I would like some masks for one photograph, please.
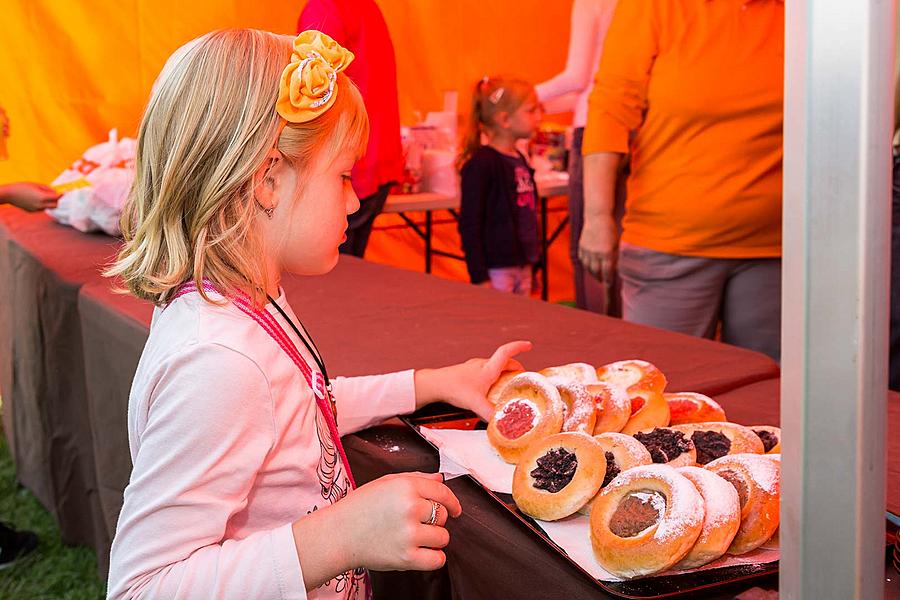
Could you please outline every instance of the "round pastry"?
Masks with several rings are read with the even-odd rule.
[[[519,370],[513,370],[509,371],[503,371],[499,377],[488,391],[486,398],[492,405],[496,406],[499,400],[503,390],[511,379],[517,375],[524,372]]]
[[[648,575],[669,569],[687,555],[701,533],[704,517],[704,505],[703,498],[692,483],[673,468],[663,465],[647,465],[634,468],[619,475],[598,496],[591,512],[590,523],[592,547],[599,564],[609,572],[620,577],[631,578]]]
[[[775,532],[760,548],[769,549],[778,549],[780,546],[780,540],[779,536],[780,530],[780,526]]]
[[[670,416],[668,404],[662,394],[653,390],[632,388],[628,390],[631,406],[631,416],[620,432],[630,435],[642,430],[668,426]]]
[[[702,566],[724,555],[733,541],[741,522],[741,513],[737,490],[721,477],[705,469],[698,467],[682,467],[677,471],[690,480],[704,499],[705,514],[701,533],[692,549],[674,568],[679,569],[687,569]]]
[[[521,458],[514,471],[512,491],[514,501],[522,512],[537,519],[549,521],[561,519],[574,513],[597,493],[606,472],[606,463],[603,451],[599,443],[589,435],[576,432],[565,432],[549,436],[531,445]]]
[[[781,432],[780,428],[772,426],[751,426],[748,428],[755,432],[762,442],[765,454],[776,454],[781,452]]]
[[[611,481],[621,473],[635,467],[652,464],[652,458],[646,447],[631,436],[613,432],[608,432],[593,436],[603,449],[606,460],[606,472],[601,486],[601,490],[607,486]],[[583,514],[589,514],[594,498],[577,511]]]
[[[593,432],[595,435],[607,432],[620,432],[631,416],[631,401],[623,387],[600,382],[588,384],[585,387],[594,400],[597,416]]]
[[[742,454],[746,453],[763,454],[763,445],[759,437],[750,429],[738,424],[726,422],[710,422],[708,423],[693,423],[673,426],[670,428],[683,432],[690,437],[696,449],[697,455],[697,464],[704,465],[723,456],[731,454]]]
[[[565,406],[564,420],[562,428],[562,432],[577,431],[591,435],[594,429],[597,413],[593,398],[587,391],[584,385],[572,380],[550,379],[555,385]]]
[[[597,368],[596,373],[599,380],[621,386],[627,389],[650,389],[662,393],[667,383],[664,375],[655,365],[643,360],[632,359],[610,363]]]
[[[542,369],[539,373],[549,378],[574,381],[584,384],[598,382],[596,370],[592,365],[585,363],[570,363],[568,364]]]
[[[510,379],[501,395],[496,409],[487,427],[487,435],[490,442],[506,462],[514,464],[530,444],[560,431],[563,423],[565,407],[555,386],[538,373],[524,372]]]
[[[674,467],[695,466],[697,457],[697,451],[690,437],[685,433],[672,428],[656,427],[656,428],[635,433],[632,437],[646,447],[654,463],[665,464]]]
[[[738,493],[741,510],[741,524],[728,552],[732,554],[743,554],[759,547],[769,540],[779,526],[780,474],[780,461],[772,460],[768,455],[750,454],[736,454],[722,457],[709,463],[706,468],[723,478],[734,486]]]
[[[726,421],[726,414],[720,405],[708,396],[693,392],[681,392],[677,393],[663,393],[670,409],[670,425],[701,422]]]

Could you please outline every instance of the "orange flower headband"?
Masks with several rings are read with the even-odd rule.
[[[337,75],[346,68],[354,59],[354,54],[341,46],[329,36],[316,30],[308,30],[298,34],[293,43],[293,52],[290,63],[283,71],[279,88],[279,96],[276,106],[277,112],[289,123],[301,123],[311,121],[331,107],[337,95]]]

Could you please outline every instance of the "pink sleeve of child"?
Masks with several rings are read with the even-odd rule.
[[[357,377],[338,377],[333,382],[333,388],[338,410],[338,427],[341,436],[369,427],[398,414],[406,414],[415,410],[415,398],[414,369],[389,374]]]
[[[275,429],[272,400],[267,378],[253,360],[236,351],[210,342],[188,346],[155,369],[153,381],[135,381],[135,390],[148,390],[149,399],[131,398],[139,413],[130,415],[144,425],[133,428],[134,465],[112,547],[108,591],[109,598],[258,598],[303,599],[306,595],[290,523],[238,539],[228,535],[228,519],[244,508],[256,474],[275,442]]]

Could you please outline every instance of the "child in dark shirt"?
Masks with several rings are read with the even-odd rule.
[[[462,153],[459,158],[462,194],[459,221],[459,229],[471,283],[528,296],[531,292],[533,267],[541,259],[536,208],[536,187],[531,167],[516,147],[517,140],[530,138],[538,127],[541,117],[541,109],[533,86],[522,80],[486,77],[475,85],[470,122]],[[488,144],[482,146],[483,135]]]

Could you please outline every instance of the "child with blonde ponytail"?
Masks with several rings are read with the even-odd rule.
[[[157,80],[139,132],[135,184],[123,219],[124,245],[108,275],[118,277],[131,292],[158,305],[130,393],[128,427],[133,468],[112,547],[108,591],[109,598],[365,598],[371,594],[366,570],[437,569],[445,562],[446,519],[460,515],[460,504],[438,474],[392,474],[356,488],[339,436],[441,399],[489,417],[486,392],[504,368],[518,366],[512,356],[530,347],[527,342],[510,342],[487,358],[448,367],[363,377],[329,379],[325,361],[280,289],[280,273],[323,274],[335,266],[347,216],[359,206],[349,179],[352,166],[366,146],[368,121],[359,93],[343,72],[354,56],[321,32],[304,31],[296,39],[253,30],[225,30],[204,35],[174,52]]]
[[[461,200],[459,228],[464,253],[471,282],[522,295],[529,295],[532,288],[533,269],[540,259],[536,202],[537,196],[533,170],[516,146],[517,141],[532,137],[540,123],[541,111],[534,88],[531,84],[517,79],[484,77],[474,88],[471,115],[458,164],[461,176]],[[487,145],[481,145],[484,137]]]

